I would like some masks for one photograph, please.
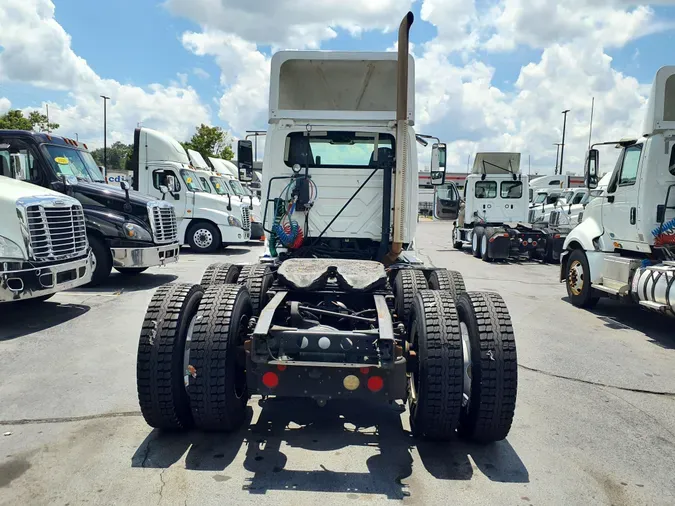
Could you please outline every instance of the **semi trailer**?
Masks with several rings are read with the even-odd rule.
[[[408,32],[414,16],[409,12],[399,27],[398,53],[360,52],[281,51],[272,56],[269,112],[262,191],[265,254],[256,265],[214,264],[207,269],[199,285],[174,283],[160,287],[150,302],[139,338],[137,380],[140,409],[148,425],[167,430],[235,430],[244,423],[249,397],[304,397],[323,405],[335,399],[407,403],[414,435],[444,441],[458,436],[483,443],[505,439],[513,422],[517,389],[516,341],[508,310],[499,294],[466,291],[461,274],[421,263],[412,249],[417,223],[417,158],[414,125],[414,61],[408,53]],[[240,178],[246,183],[251,177],[250,154],[239,157]],[[437,170],[435,184],[443,184],[444,172]]]
[[[675,114],[673,108],[675,97],[675,66],[667,66],[659,69],[653,82],[640,138],[599,143],[592,146],[587,155],[585,173],[587,188],[594,189],[598,184],[600,151],[595,146],[614,145],[620,152],[606,190],[587,205],[583,215],[583,221],[566,236],[559,280],[565,283],[570,301],[577,307],[591,308],[604,296],[635,304],[660,313],[675,316],[675,142]]]

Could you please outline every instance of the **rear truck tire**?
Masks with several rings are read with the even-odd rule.
[[[439,269],[431,272],[428,282],[429,289],[436,290],[444,290],[450,292],[452,298],[456,300],[460,294],[466,291],[464,280],[460,272],[454,271],[450,271],[446,269]]]
[[[192,250],[199,253],[212,253],[219,249],[222,244],[222,240],[220,232],[216,226],[208,222],[197,222],[190,226],[187,233],[187,241],[191,249]]]
[[[140,408],[145,421],[152,427],[167,430],[184,430],[192,427],[193,421],[185,381],[187,370],[185,360],[186,343],[190,336],[195,316],[204,292],[200,285],[182,284],[166,284],[158,288],[148,306],[140,335],[137,358],[137,389]]]
[[[481,258],[482,254],[481,249],[482,239],[484,232],[482,228],[475,228],[472,232],[472,243],[471,247],[472,249],[472,253],[475,258]]]
[[[208,431],[222,431],[229,432],[237,429],[244,422],[247,402],[249,397],[246,378],[245,356],[243,348],[253,310],[248,290],[240,285],[229,284],[209,286],[205,292],[200,304],[187,361],[190,366],[191,375],[187,378],[189,383],[187,388],[193,418],[198,429]]]
[[[253,316],[259,316],[267,301],[266,299],[267,293],[274,281],[274,277],[271,268],[266,264],[251,264],[243,267],[239,275],[238,283],[244,286],[248,289],[250,295],[253,308]]]
[[[577,307],[587,309],[593,308],[597,304],[599,297],[595,294],[590,282],[588,274],[590,270],[587,258],[585,252],[579,248],[572,251],[567,262],[567,269],[566,284],[568,296],[572,304]]]
[[[510,316],[507,307],[500,295],[486,292],[469,292],[461,294],[456,303],[464,352],[464,403],[457,433],[464,438],[479,443],[490,443],[505,439],[511,427],[515,409],[517,390],[517,360],[515,340]]]
[[[493,261],[493,259],[490,255],[488,247],[488,237],[487,233],[484,232],[482,235],[481,242],[481,256],[482,260],[489,263]]]
[[[420,290],[415,296],[411,312],[410,341],[412,350],[415,354],[409,379],[409,413],[412,432],[417,437],[436,440],[447,440],[453,437],[458,426],[462,407],[464,370],[463,365],[461,336],[455,303],[450,293],[445,291]]]
[[[215,263],[208,266],[203,275],[200,284],[203,288],[213,285],[231,284],[236,283],[239,276],[240,268],[234,264],[228,263]]]
[[[112,270],[113,263],[110,248],[106,245],[104,241],[93,235],[88,235],[88,239],[92,254],[92,280],[86,285],[90,287],[98,286],[108,278]]]
[[[121,274],[127,276],[134,276],[139,274],[142,273],[148,269],[148,267],[143,267],[141,268],[114,268]]]
[[[399,320],[407,324],[409,320],[414,299],[417,292],[421,290],[425,290],[429,288],[426,278],[422,271],[411,269],[401,269],[396,274],[394,281],[395,309],[398,316]]]
[[[453,230],[453,248],[458,250],[462,250],[463,248],[463,243],[461,240],[461,234],[456,228],[454,229]]]

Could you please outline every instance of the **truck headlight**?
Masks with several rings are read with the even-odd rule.
[[[150,234],[142,227],[133,223],[125,223],[123,226],[123,230],[126,237],[133,240],[137,240],[141,241],[152,242],[152,238]]]
[[[243,228],[240,220],[232,216],[229,216],[228,219],[228,223],[229,225],[234,227]]]
[[[17,260],[24,260],[25,256],[20,246],[6,237],[0,236],[0,259]]]

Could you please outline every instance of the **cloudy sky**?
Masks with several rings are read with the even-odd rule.
[[[0,0],[0,114],[10,108],[50,110],[50,118],[62,125],[58,133],[84,140],[95,146],[102,144],[102,93],[111,97],[108,113],[108,139],[130,142],[137,123],[170,133],[179,140],[186,140],[200,122],[223,126],[237,138],[246,130],[266,128],[270,54],[279,49],[389,50],[394,47],[398,22],[409,8],[417,17],[410,36],[416,64],[417,132],[437,135],[449,144],[449,170],[465,170],[467,157],[478,151],[503,150],[522,152],[525,165],[531,155],[532,172],[552,173],[562,130],[562,109],[569,109],[565,170],[580,173],[588,138],[591,100],[595,96],[594,140],[612,140],[638,133],[652,77],[660,66],[668,64],[675,33],[675,0],[638,3],[626,0],[368,0],[98,0]]]

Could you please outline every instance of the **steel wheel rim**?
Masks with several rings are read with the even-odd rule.
[[[487,254],[487,237],[484,235],[482,239],[482,252],[483,254]]]
[[[92,249],[91,256],[91,260],[92,272],[95,272],[97,264],[97,259],[96,255]]]
[[[213,242],[213,234],[209,230],[205,229],[199,229],[194,232],[193,239],[196,245],[201,248],[208,248]]]
[[[473,251],[476,251],[477,249],[477,238],[475,233],[476,232],[472,233],[472,247]]]
[[[190,323],[188,327],[184,349],[184,359],[183,363],[184,375],[184,384],[186,391],[189,386],[189,380],[192,375],[190,368],[190,348],[195,325],[196,321],[196,315],[191,318]]]
[[[464,322],[460,321],[460,331],[462,340],[463,354],[463,395],[462,406],[468,409],[470,403],[471,393],[472,372],[471,349],[471,345],[468,327]]]
[[[411,403],[411,410],[417,405],[418,398],[417,394],[418,390],[418,383],[417,385],[419,374],[419,357],[417,357],[416,366],[414,370],[410,373],[408,381],[409,387],[409,392]],[[417,333],[416,324],[416,320],[411,324],[410,347],[411,351],[417,352],[416,347]]]
[[[584,286],[584,273],[583,266],[579,260],[574,260],[570,266],[568,277],[568,285],[573,295],[577,296],[581,294],[583,290]]]

